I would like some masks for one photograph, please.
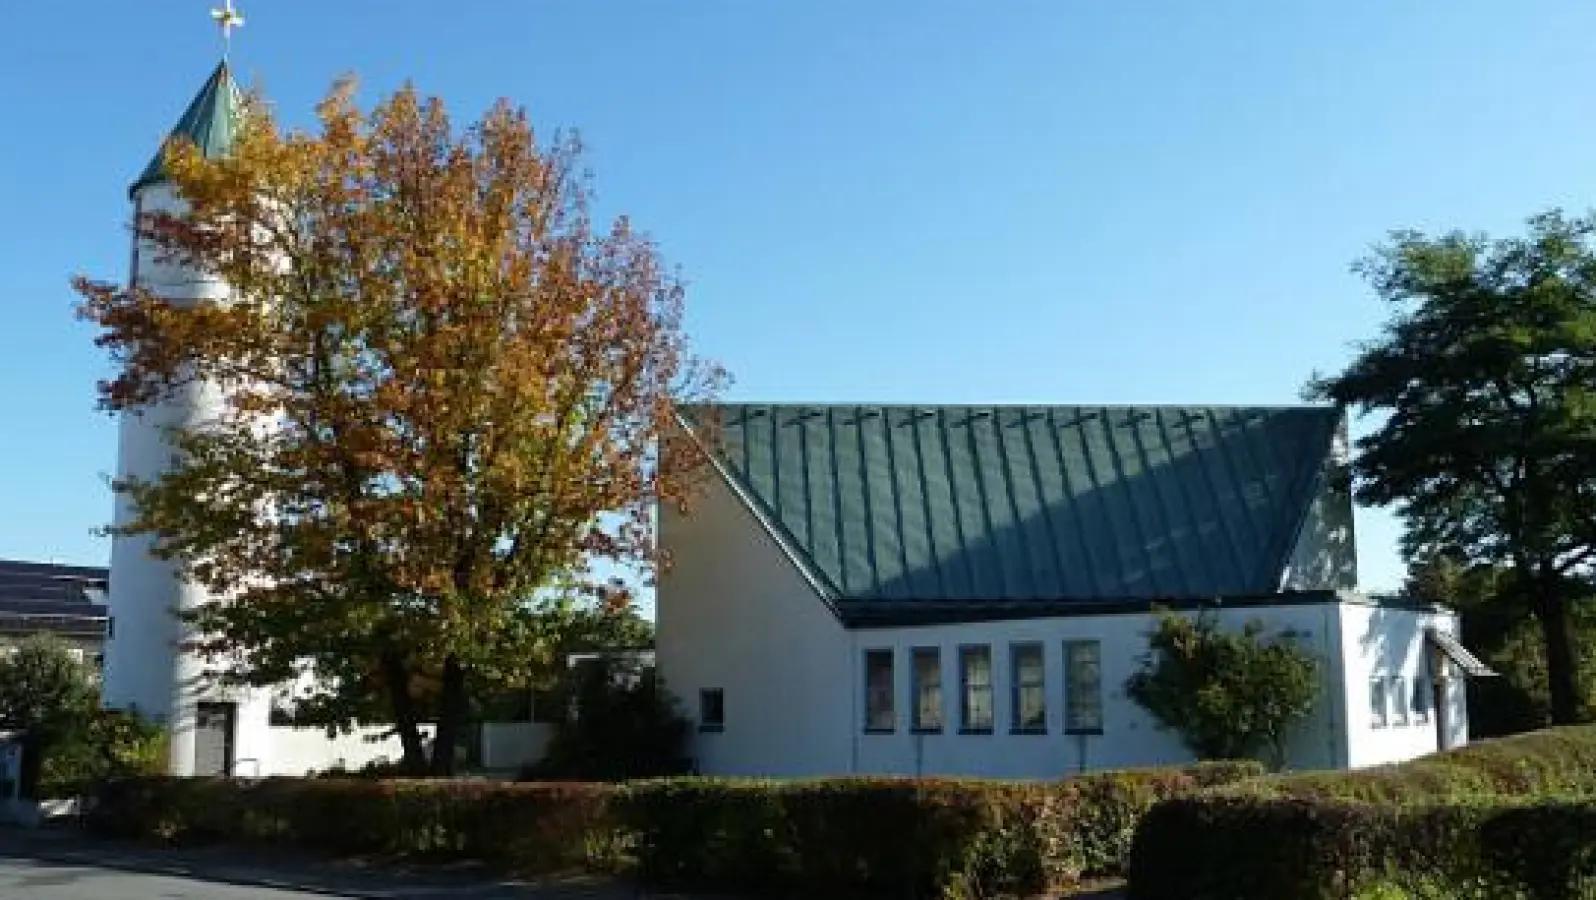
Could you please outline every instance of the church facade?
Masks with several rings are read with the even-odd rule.
[[[684,412],[683,424],[709,452],[715,471],[699,509],[686,516],[663,510],[660,537],[672,564],[657,586],[657,651],[661,677],[696,717],[694,756],[705,774],[760,776],[867,774],[1051,778],[1087,770],[1188,762],[1191,752],[1126,695],[1125,682],[1142,662],[1157,609],[1212,615],[1230,629],[1255,619],[1295,641],[1318,661],[1319,700],[1286,749],[1286,765],[1300,769],[1354,768],[1408,759],[1468,740],[1464,679],[1489,673],[1458,644],[1455,612],[1358,595],[1343,421],[1335,410],[1313,407],[1149,407],[730,404]]]

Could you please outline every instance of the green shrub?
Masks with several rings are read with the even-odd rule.
[[[100,792],[90,818],[91,827],[106,835],[183,844],[222,842],[240,845],[276,845],[329,855],[364,855],[444,861],[471,860],[526,874],[612,867],[620,844],[607,808],[614,788],[590,784],[510,784],[488,781],[428,781],[274,778],[248,782],[224,779],[148,777],[109,781]]]
[[[1019,782],[853,778],[789,782],[671,778],[626,786],[617,804],[626,830],[634,834],[639,877],[653,887],[728,892],[772,892],[822,896],[989,896],[1002,893],[1033,894],[1089,876],[1122,872],[1138,821],[1158,800],[1262,774],[1262,764],[1248,760],[1177,768],[1095,773],[1059,782]]]
[[[621,661],[599,660],[577,667],[567,684],[554,692],[551,700],[562,708],[573,705],[580,712],[557,723],[545,755],[520,773],[521,780],[598,780],[611,781],[684,775],[693,767],[686,751],[686,741],[692,725],[681,714],[677,700],[667,691],[652,668],[638,669]]]
[[[1252,898],[1348,898],[1386,895],[1423,897],[1442,891],[1450,897],[1529,897],[1538,900],[1568,900],[1593,894],[1581,880],[1596,872],[1596,727],[1571,727],[1489,741],[1404,764],[1356,772],[1267,777],[1159,803],[1142,818],[1132,845],[1128,870],[1133,900],[1248,900]]]
[[[88,795],[100,784],[110,779],[139,775],[156,774],[164,770],[167,759],[166,735],[163,729],[135,712],[96,708],[85,713],[78,727],[53,748],[40,767],[38,794],[44,798],[61,798]]]

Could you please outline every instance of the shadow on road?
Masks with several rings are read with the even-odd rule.
[[[590,878],[537,882],[494,879],[482,875],[369,869],[352,863],[327,863],[283,856],[223,850],[167,850],[86,839],[79,836],[0,832],[0,860],[28,861],[27,871],[10,885],[37,890],[69,886],[106,870],[186,879],[220,884],[326,896],[391,900],[565,900],[642,900],[644,895],[629,886]]]

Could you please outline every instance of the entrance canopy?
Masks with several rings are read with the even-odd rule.
[[[1427,642],[1439,659],[1443,658],[1449,661],[1467,677],[1494,677],[1498,674],[1475,656],[1452,635],[1429,626],[1426,630]]]

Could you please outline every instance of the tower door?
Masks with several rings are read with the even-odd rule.
[[[234,765],[236,714],[236,704],[229,702],[202,702],[197,704],[195,731],[195,761],[194,774],[198,776],[227,776],[232,774]]]

